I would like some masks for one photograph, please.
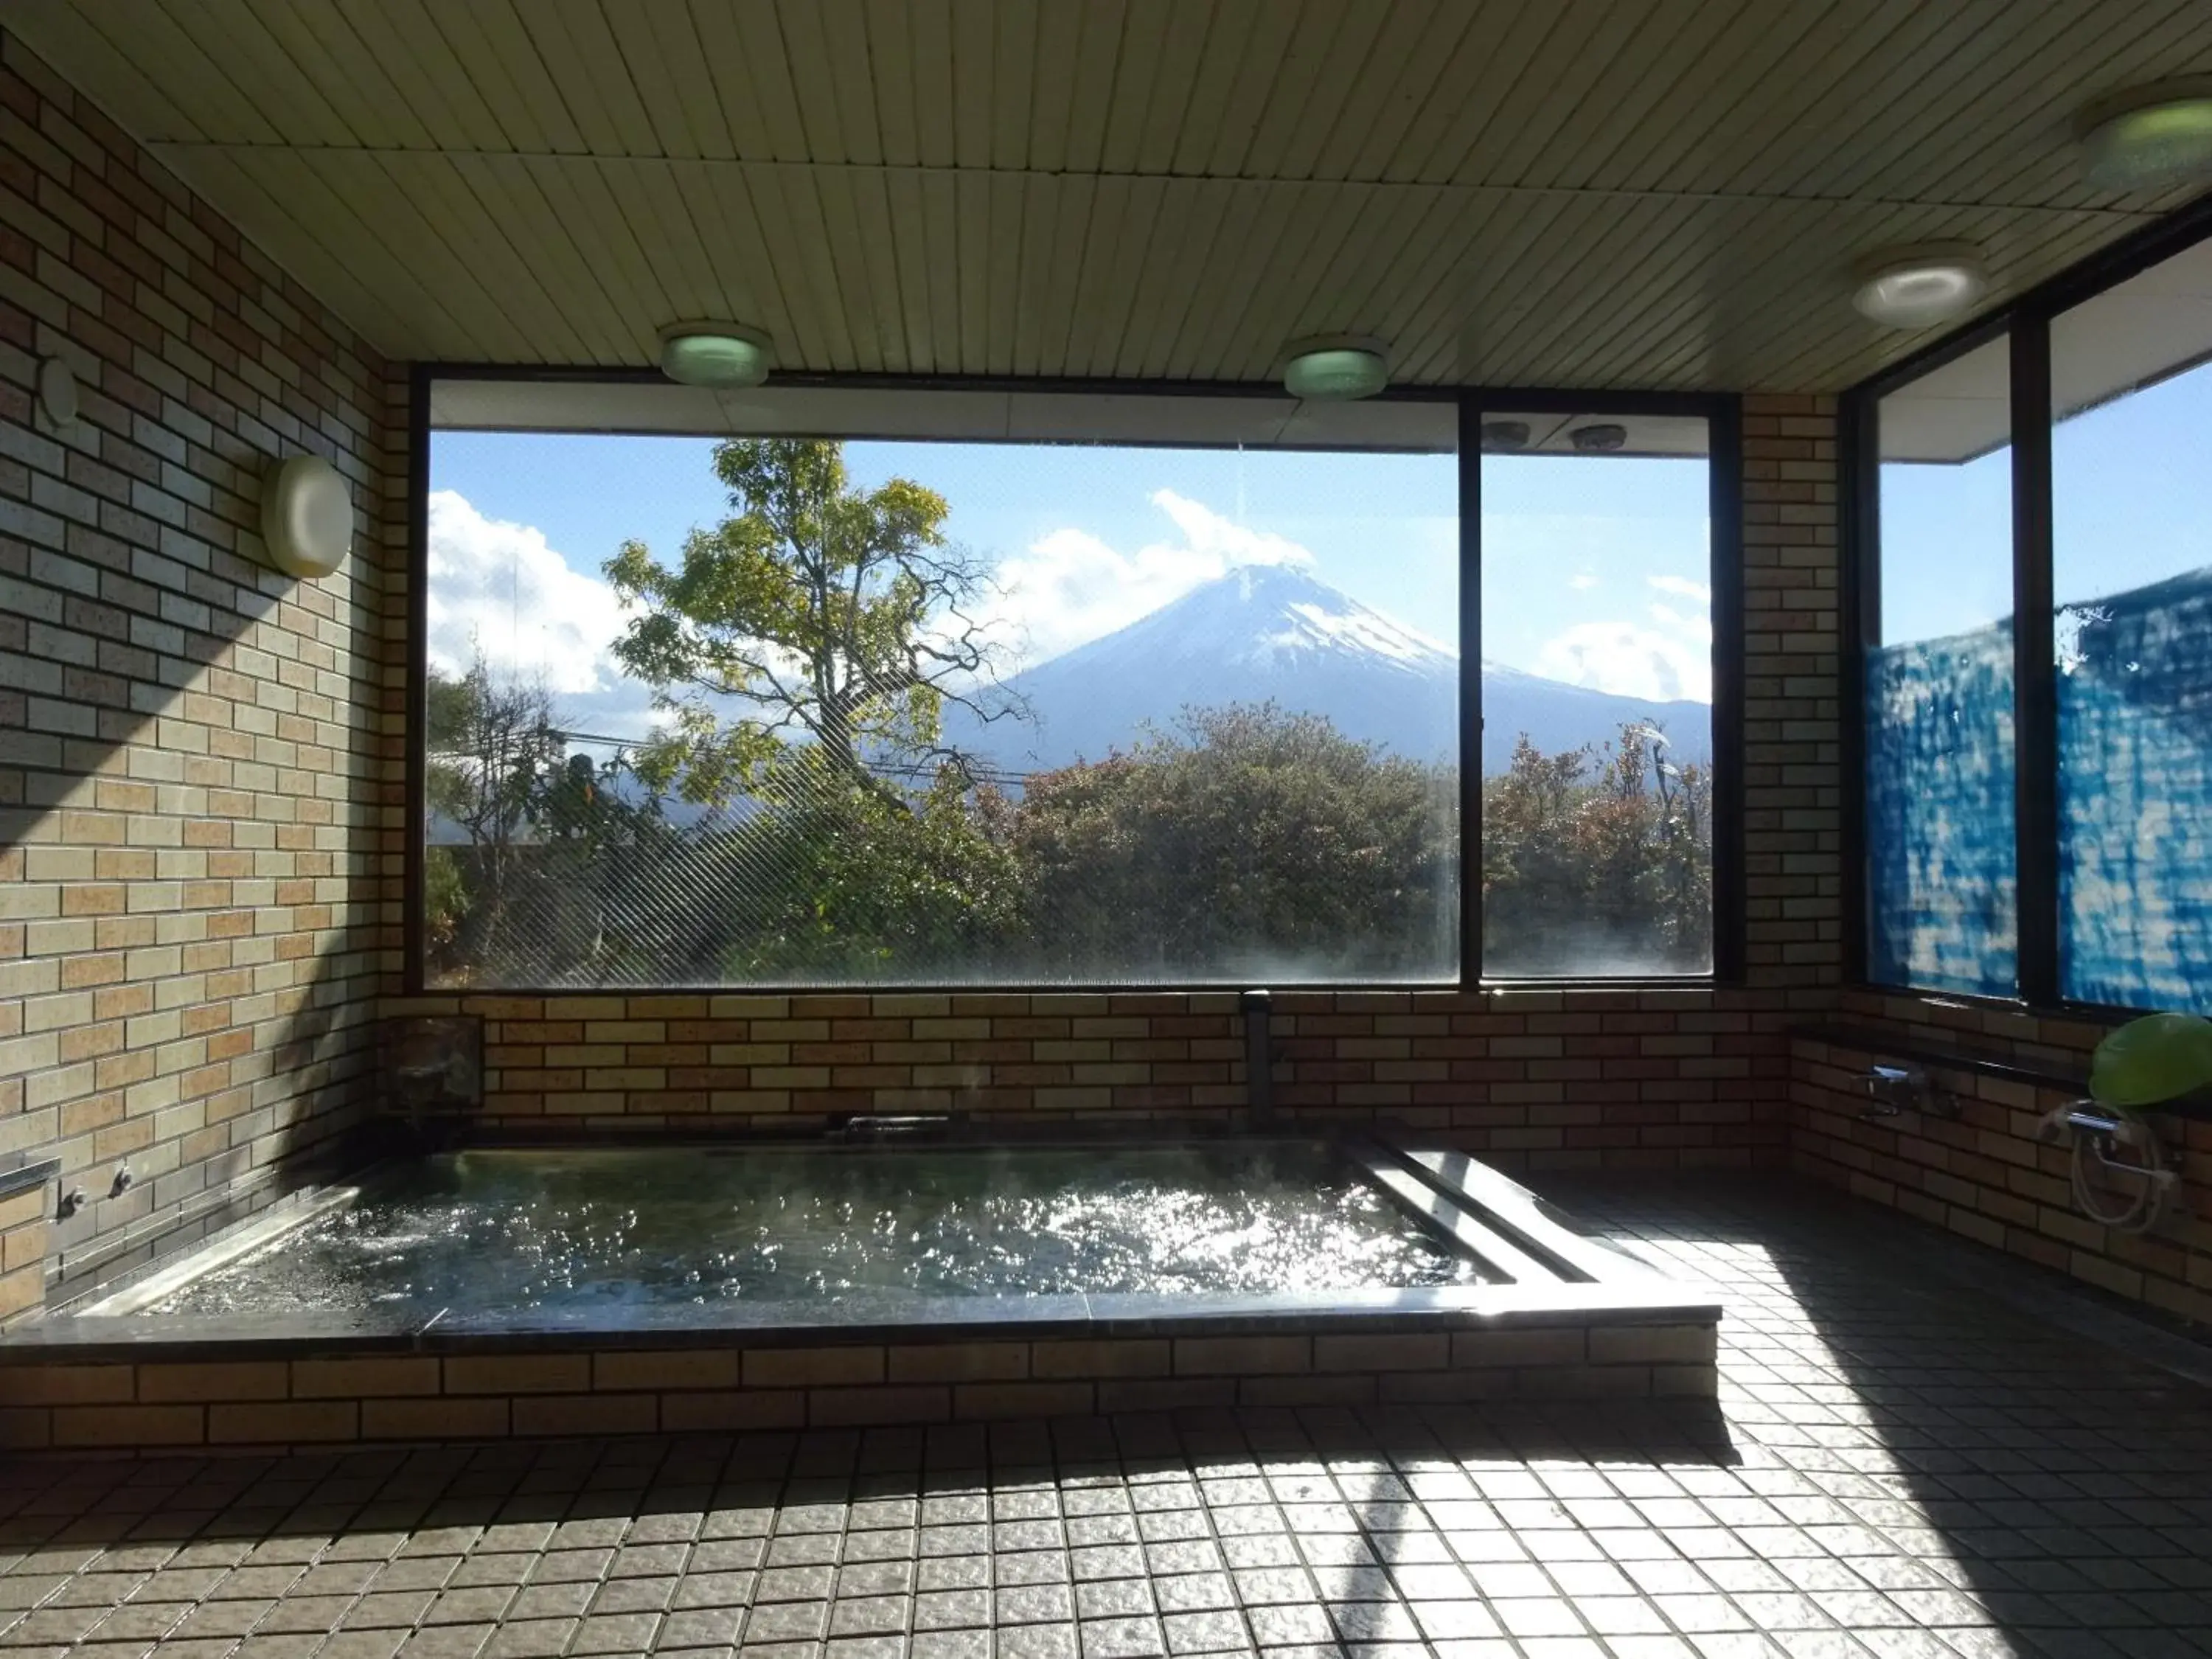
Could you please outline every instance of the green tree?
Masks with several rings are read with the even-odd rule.
[[[1453,960],[1456,915],[1456,817],[1450,775],[1344,737],[1326,718],[1265,704],[1186,710],[1176,734],[1152,733],[1127,754],[1030,778],[1007,831],[1024,857],[1037,945],[1054,973],[1263,978],[1302,968],[1336,975],[1419,975],[1437,973]]]
[[[432,849],[441,856],[426,860],[426,921],[434,948],[442,943],[456,965],[480,964],[496,959],[507,947],[511,914],[523,876],[522,848],[533,838],[562,769],[566,744],[550,692],[541,680],[526,680],[495,673],[479,648],[466,672],[456,678],[432,667],[428,673],[425,798],[434,822],[441,818],[465,836],[469,855],[464,860],[445,847]]]
[[[1019,851],[991,831],[994,793],[972,791],[964,775],[947,766],[928,788],[911,796],[895,795],[870,781],[814,793],[787,811],[762,815],[726,839],[717,856],[770,878],[753,884],[747,921],[721,964],[727,978],[744,981],[974,978],[1009,963],[1027,937],[1027,886]]]
[[[665,854],[672,840],[656,798],[635,799],[621,753],[597,764],[587,753],[569,753],[564,719],[542,680],[500,672],[479,653],[459,677],[432,668],[428,672],[426,794],[434,841],[426,849],[423,902],[428,958],[442,979],[551,985],[592,976],[617,957],[635,963],[665,931],[659,915],[672,908],[663,894],[642,889],[641,877],[653,873],[644,848]]]
[[[652,687],[665,724],[638,752],[635,768],[650,788],[720,811],[667,856],[651,854],[682,917],[638,911],[635,935],[677,940],[708,973],[734,978],[895,977],[961,970],[1008,938],[1020,913],[1015,855],[986,833],[974,796],[969,758],[945,740],[943,714],[957,702],[986,722],[1024,713],[995,682],[1000,653],[979,615],[988,570],[944,535],[944,496],[905,477],[866,490],[852,483],[839,442],[741,439],[717,446],[713,464],[731,508],[720,524],[690,532],[675,564],[661,564],[641,542],[627,542],[604,571],[632,616],[613,648],[623,668]]]
[[[635,614],[613,648],[623,668],[648,684],[671,718],[664,735],[640,752],[640,772],[694,802],[723,804],[759,787],[763,775],[800,760],[832,792],[871,776],[871,769],[936,758],[961,761],[941,744],[943,708],[958,701],[988,720],[1014,711],[992,683],[997,654],[975,609],[988,584],[981,564],[944,537],[945,497],[904,477],[867,491],[853,485],[837,441],[750,438],[723,442],[714,451],[714,471],[729,492],[730,516],[690,533],[676,566],[662,565],[641,542],[629,541],[603,568],[617,594]]]
[[[1671,762],[1662,732],[1631,723],[1614,743],[1547,756],[1522,736],[1505,773],[1484,779],[1481,856],[1486,969],[1504,973],[1695,971],[1710,963],[1711,945],[1711,781],[1708,768]]]

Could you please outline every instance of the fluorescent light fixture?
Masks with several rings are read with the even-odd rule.
[[[1967,313],[1987,292],[1988,280],[1977,250],[1970,245],[1948,243],[1894,250],[1877,256],[1862,266],[1853,303],[1861,314],[1882,325],[1901,329],[1921,329],[1948,322]]]
[[[1302,400],[1346,401],[1366,398],[1382,391],[1389,383],[1388,366],[1381,343],[1359,337],[1324,337],[1297,341],[1285,349],[1282,382],[1291,395]]]
[[[755,330],[733,324],[701,322],[675,324],[660,331],[660,368],[668,379],[687,385],[720,389],[748,387],[763,384],[769,374],[773,353],[769,337]]]
[[[2212,181],[2212,82],[2196,81],[2138,88],[2088,106],[2077,124],[2086,176],[2097,187],[2120,191],[2140,191]]]

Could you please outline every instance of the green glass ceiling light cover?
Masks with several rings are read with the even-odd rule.
[[[2115,191],[2154,190],[2212,180],[2212,84],[2199,81],[2142,90],[2094,109],[2083,118],[2081,137],[2085,170],[2092,184]]]
[[[2212,1088],[2212,1022],[2196,1016],[2168,1013],[2139,1018],[2117,1028],[2099,1044],[2092,1059],[2090,1095],[2100,1105],[2130,1110],[2157,1106]]]
[[[766,380],[771,365],[772,349],[767,336],[757,331],[732,323],[678,323],[660,331],[660,368],[668,378],[679,383],[721,390],[744,388],[760,385]]]
[[[1315,337],[1293,343],[1285,351],[1283,380],[1286,390],[1295,398],[1313,401],[1350,401],[1373,396],[1389,384],[1389,362],[1380,343],[1363,337],[1336,336]]]

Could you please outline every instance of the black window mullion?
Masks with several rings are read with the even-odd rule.
[[[1845,978],[1853,984],[1868,980],[1871,918],[1868,908],[1866,657],[1880,642],[1880,475],[1878,399],[1864,393],[1845,397],[1839,410],[1839,441],[1843,496],[1840,503],[1838,708],[1843,784],[1840,884]]]
[[[427,783],[428,759],[427,684],[428,565],[431,369],[418,363],[410,371],[407,422],[408,464],[408,542],[405,594],[408,647],[403,720],[406,826],[403,867],[402,987],[406,994],[419,994],[426,988],[426,943],[425,913],[428,840]]]
[[[1459,685],[1460,747],[1460,985],[1465,989],[1478,987],[1482,977],[1482,643],[1481,623],[1481,404],[1474,398],[1462,398],[1459,407],[1459,629],[1461,670]]]
[[[1740,981],[1745,973],[1747,903],[1744,683],[1746,650],[1742,532],[1743,477],[1741,399],[1733,396],[1718,398],[1708,416],[1710,574],[1713,685],[1710,763],[1713,769],[1712,840],[1712,970],[1717,981]]]
[[[2059,1000],[2058,815],[2052,559],[2052,419],[2048,315],[2037,313],[2017,318],[2010,335],[2014,619],[2015,817],[2019,992],[2030,1006],[2051,1006]]]

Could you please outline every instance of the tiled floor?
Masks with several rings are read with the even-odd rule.
[[[529,1659],[677,1650],[766,1659],[1127,1659],[1261,1651],[1269,1659],[1736,1659],[1736,1656],[2161,1656],[2212,1652],[2212,1394],[2043,1325],[1893,1248],[1901,1223],[1769,1182],[1756,1189],[1599,1190],[1571,1194],[1588,1215],[1726,1290],[1723,1418],[1654,1418],[1562,1405],[1554,1411],[1310,1412],[717,1440],[606,1441],[256,1459],[19,1462],[0,1473],[0,1644],[79,1659],[133,1659],[156,1646],[173,1659]]]

